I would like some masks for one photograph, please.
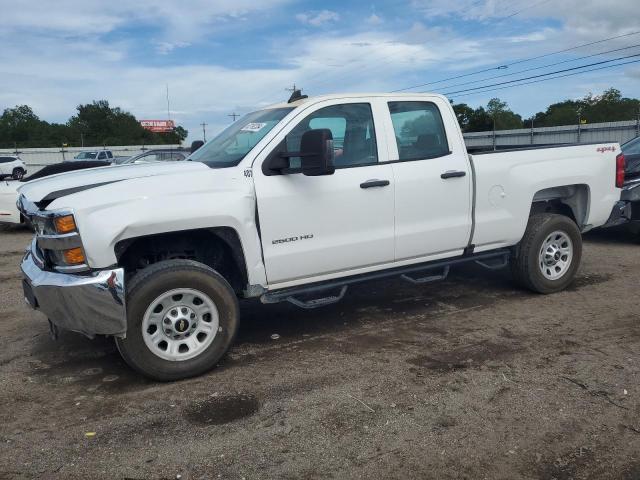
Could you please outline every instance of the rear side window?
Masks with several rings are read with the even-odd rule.
[[[449,148],[441,115],[437,106],[430,102],[389,102],[389,107],[399,154],[399,160],[416,160],[440,157],[449,154]]]
[[[111,151],[107,151],[107,157],[109,158],[113,158],[112,152]]]

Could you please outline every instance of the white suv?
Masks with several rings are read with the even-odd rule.
[[[18,157],[14,156],[0,156],[0,180],[8,176],[12,177],[15,180],[20,180],[27,172],[25,163]]]

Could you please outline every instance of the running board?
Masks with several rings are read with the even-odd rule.
[[[461,264],[474,262],[483,267],[493,270],[502,268],[508,264],[510,252],[507,248],[485,253],[465,255],[451,259],[437,261],[363,274],[325,282],[278,290],[265,293],[260,297],[261,302],[266,304],[277,303],[285,301],[304,309],[312,309],[336,303],[344,298],[349,285],[367,281],[399,276],[403,279],[415,284],[424,284],[445,279],[449,272],[451,266]],[[440,274],[423,275],[425,272],[442,269]],[[318,297],[307,300],[299,297],[312,297],[313,295]],[[338,293],[332,295],[328,293],[339,289]],[[420,273],[424,276],[414,276]]]
[[[301,295],[321,294],[325,291],[335,290],[337,286],[329,286],[324,288],[320,287],[312,289],[307,289],[291,290],[280,292],[266,293],[261,298],[262,303],[277,303],[286,301],[298,307],[305,309],[312,309],[336,303],[343,299],[349,286],[345,285],[340,288],[338,295],[328,295],[321,297],[307,300],[296,298]]]
[[[408,274],[401,275],[401,278],[411,283],[416,284],[421,284],[433,282],[442,280],[446,279],[448,275],[451,267],[447,265],[442,269],[442,273],[438,275],[427,275],[422,277],[416,278],[413,277]],[[429,268],[428,270],[433,270],[433,268]]]

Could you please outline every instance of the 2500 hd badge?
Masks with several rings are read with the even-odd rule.
[[[313,238],[313,234],[308,234],[306,235],[297,236],[281,239],[277,239],[272,241],[272,244],[277,244],[288,243],[297,241],[302,240],[312,239]]]

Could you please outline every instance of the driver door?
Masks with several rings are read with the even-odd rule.
[[[306,176],[300,172],[300,158],[290,158],[289,168],[276,175],[267,175],[259,168],[254,168],[254,177],[265,266],[269,284],[283,287],[337,277],[347,270],[353,273],[374,269],[376,265],[392,262],[394,255],[394,187],[392,166],[380,163],[387,158],[387,151],[379,148],[377,138],[385,138],[373,121],[376,105],[356,101],[337,104],[324,103],[305,113],[276,137],[274,144],[285,145],[288,152],[299,151],[300,138],[306,130],[321,128],[331,129],[333,135],[336,169],[334,175]],[[259,157],[256,166],[265,159]]]

